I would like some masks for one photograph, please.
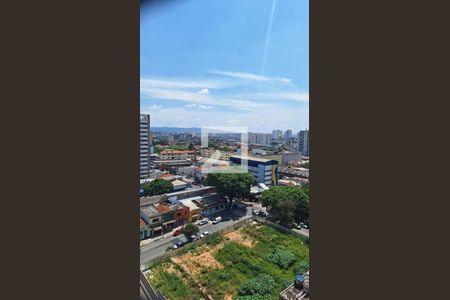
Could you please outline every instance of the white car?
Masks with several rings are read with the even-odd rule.
[[[210,232],[206,231],[200,234],[200,238],[203,238],[209,234],[209,233]]]

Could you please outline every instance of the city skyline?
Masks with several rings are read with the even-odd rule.
[[[164,5],[155,11],[143,11],[141,18],[141,78],[140,82],[141,112],[152,114],[152,127],[196,127],[222,125],[247,126],[250,132],[269,133],[275,129],[298,131],[309,128],[309,10],[308,1],[271,1],[214,1],[197,0]]]

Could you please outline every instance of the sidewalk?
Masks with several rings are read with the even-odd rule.
[[[173,229],[173,230],[160,236],[153,238],[149,238],[145,240],[140,241],[140,247],[142,247],[159,241],[166,242],[169,237],[173,237],[173,232],[178,229],[180,229],[184,226],[180,226]]]

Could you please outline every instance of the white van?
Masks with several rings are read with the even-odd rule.
[[[218,217],[217,217],[213,220],[213,224],[215,224],[219,223],[222,219],[220,216]]]

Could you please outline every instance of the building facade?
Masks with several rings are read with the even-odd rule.
[[[151,137],[150,124],[150,114],[140,114],[140,179],[144,179],[149,176],[150,168]]]
[[[292,130],[288,129],[290,130],[285,131],[284,136],[285,141],[289,141],[287,140],[291,139],[292,135]]]
[[[309,130],[303,130],[298,133],[298,151],[303,154],[301,155],[308,156],[310,155],[309,146]]]
[[[251,144],[266,145],[270,145],[272,140],[272,134],[260,133],[253,133],[249,132],[248,135],[248,143]]]
[[[278,161],[252,157],[243,157],[247,160],[248,166],[248,171],[255,176],[258,183],[263,183],[268,186],[273,186],[277,185],[278,175]],[[231,156],[230,159],[230,165],[241,165],[241,156]]]
[[[283,136],[283,131],[281,130],[273,130],[272,135],[272,139],[276,141],[281,141]]]
[[[189,160],[193,161],[194,159],[194,151],[192,150],[174,150],[168,149],[160,152],[160,159],[165,160]]]

